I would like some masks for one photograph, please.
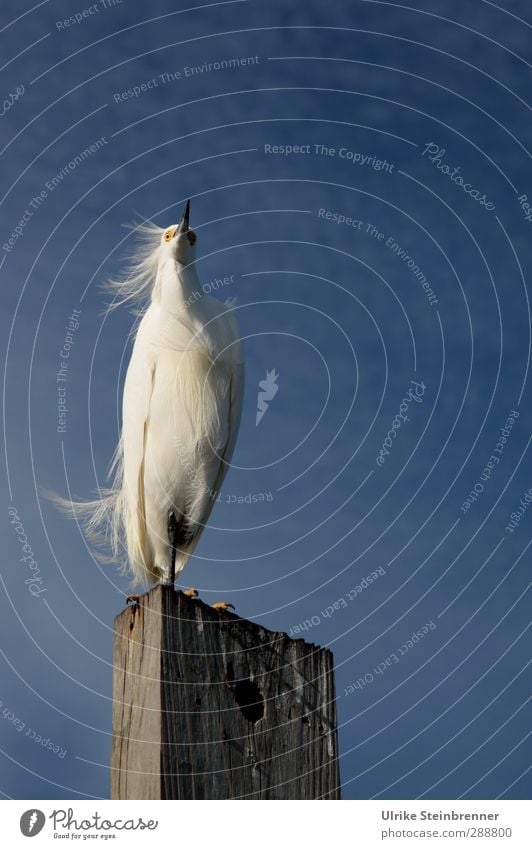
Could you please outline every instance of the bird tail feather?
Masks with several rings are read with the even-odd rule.
[[[88,500],[76,500],[62,497],[52,492],[44,493],[64,515],[75,520],[82,529],[88,541],[98,546],[104,545],[112,550],[112,557],[98,551],[98,558],[104,562],[122,561],[120,525],[122,521],[121,491],[110,489],[101,489],[99,498]],[[121,564],[123,572],[128,567]]]
[[[74,518],[90,544],[95,547],[95,555],[100,562],[118,564],[121,574],[130,573],[132,587],[157,578],[148,574],[147,559],[144,545],[132,546],[131,544],[135,535],[123,487],[122,443],[120,439],[112,461],[109,474],[113,479],[111,487],[99,489],[99,497],[91,500],[77,500],[60,496],[52,492],[44,493],[66,517]]]

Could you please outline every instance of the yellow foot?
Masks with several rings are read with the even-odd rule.
[[[190,598],[194,598],[198,596],[198,592],[195,588],[191,588],[184,591],[183,592],[184,595]]]
[[[131,602],[137,604],[139,603],[140,599],[140,595],[138,595],[134,594],[127,597],[126,602],[128,604]]]
[[[230,608],[235,609],[234,605],[231,604],[223,601],[219,601],[221,602],[214,603],[211,607],[217,610],[222,610],[226,611]]]

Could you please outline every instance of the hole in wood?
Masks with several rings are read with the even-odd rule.
[[[256,684],[249,679],[237,682],[234,691],[236,701],[243,715],[249,722],[256,723],[264,716],[264,700],[262,695]]]

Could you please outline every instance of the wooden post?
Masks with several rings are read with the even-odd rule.
[[[228,612],[220,612],[169,587],[156,586],[115,618],[115,630],[111,798],[116,799],[340,799],[333,658],[330,651],[264,628]]]

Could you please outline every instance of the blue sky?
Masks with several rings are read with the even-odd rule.
[[[526,798],[530,796],[526,669],[528,658],[530,509],[530,242],[532,187],[529,90],[532,65],[529,12],[524,2],[425,3],[232,1],[212,4],[43,2],[34,7],[6,0],[0,30],[3,45],[1,323],[6,352],[4,382],[4,555],[1,572],[4,615],[0,621],[2,793],[11,798],[106,798],[109,784],[113,617],[123,608],[128,581],[94,559],[76,525],[60,516],[41,494],[43,488],[87,498],[103,485],[120,428],[120,403],[134,317],[123,308],[106,316],[103,282],[123,269],[135,235],[125,225],[146,216],[165,226],[175,221],[185,199],[191,197],[202,281],[231,280],[215,294],[235,299],[246,352],[246,394],[239,441],[222,494],[183,581],[211,602],[226,597],[243,617],[289,633],[307,621],[307,639],[333,649],[336,663],[342,783],[344,798]],[[258,384],[274,368],[279,391],[256,427]],[[66,381],[57,382],[67,340]],[[361,581],[380,567],[378,578],[360,590]],[[68,410],[59,422],[59,398]]]

